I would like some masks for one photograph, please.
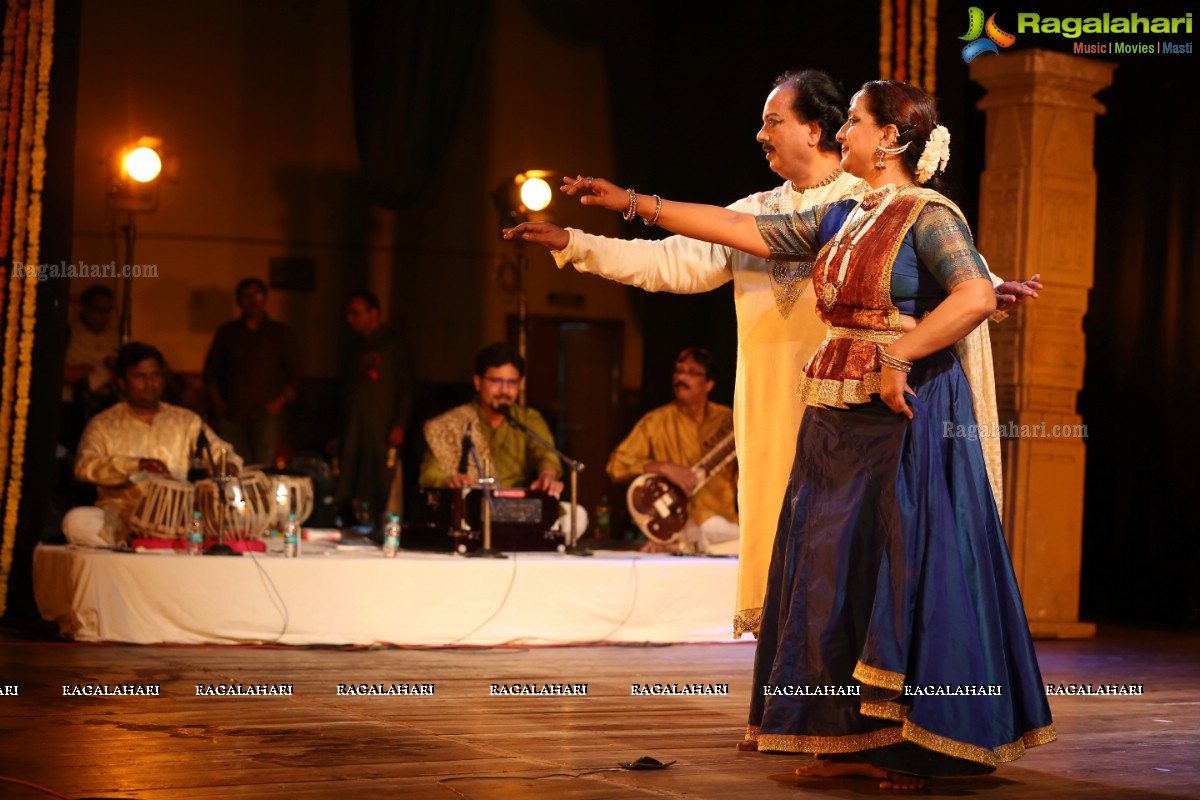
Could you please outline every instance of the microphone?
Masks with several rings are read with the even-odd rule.
[[[512,427],[524,432],[528,432],[528,427],[513,414],[511,405],[502,405],[497,408]]]
[[[460,475],[468,473],[469,458],[472,446],[471,435],[472,423],[468,421],[461,443],[461,453],[457,471]]]
[[[211,448],[204,426],[202,425],[196,440],[194,451],[194,455],[203,463],[206,455],[210,471],[210,475],[214,477],[217,474]],[[189,469],[188,481],[199,480],[205,477],[203,471],[203,466],[194,471],[198,473],[194,478],[192,474],[193,470]]]

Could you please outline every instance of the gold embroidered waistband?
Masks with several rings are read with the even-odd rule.
[[[879,344],[891,345],[903,335],[903,331],[879,330],[873,330],[833,326],[827,331],[826,340],[843,339],[872,342]]]

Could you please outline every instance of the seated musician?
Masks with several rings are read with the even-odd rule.
[[[484,470],[496,478],[496,487],[526,486],[558,497],[562,491],[562,466],[559,457],[509,423],[509,415],[549,442],[554,440],[541,414],[534,409],[515,405],[525,365],[519,353],[507,344],[497,342],[485,348],[476,356],[474,378],[477,399],[429,420],[424,426],[426,449],[420,472],[419,485],[423,488],[459,488],[477,483],[479,474],[475,459],[464,454],[464,436],[469,436]]]
[[[709,401],[715,378],[712,354],[704,348],[686,348],[676,358],[673,377],[674,402],[648,412],[613,452],[607,466],[608,475],[617,483],[628,483],[644,473],[658,473],[691,495],[700,480],[692,468],[733,429],[732,409]],[[688,521],[683,531],[680,549],[702,553],[737,554],[739,532],[735,502],[734,466],[730,462],[709,479],[687,502]]]
[[[140,342],[130,342],[119,349],[114,369],[122,401],[92,418],[85,429],[77,451],[74,473],[78,480],[97,484],[98,506],[82,506],[69,510],[62,522],[63,532],[71,542],[91,544],[120,544],[128,537],[128,521],[142,495],[146,478],[153,474],[183,482],[203,431],[215,458],[238,470],[243,463],[229,444],[218,438],[196,413],[162,402],[164,358],[156,348]]]

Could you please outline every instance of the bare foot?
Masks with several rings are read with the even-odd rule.
[[[925,788],[927,782],[925,778],[886,770],[865,763],[857,762],[833,761],[828,759],[796,769],[797,777],[832,777],[861,776],[881,779],[879,787],[883,789],[912,790]]]
[[[926,787],[928,782],[926,778],[920,776],[892,771],[887,771],[887,779],[879,784],[881,789],[910,790],[922,789]]]
[[[757,751],[758,749],[757,741],[749,740],[744,740],[737,743],[735,747],[739,751]]]

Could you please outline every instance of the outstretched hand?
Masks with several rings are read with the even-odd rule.
[[[564,175],[562,185],[559,189],[570,196],[579,195],[580,203],[584,205],[596,205],[612,211],[626,211],[630,204],[630,200],[628,191],[602,178],[577,176],[573,179]]]
[[[570,241],[570,233],[559,226],[546,222],[524,222],[514,227],[503,229],[502,234],[504,239],[509,240],[518,237],[523,241],[541,244],[551,250],[559,251],[565,249]]]
[[[1025,281],[1007,281],[1000,284],[995,287],[997,303],[997,311],[1008,311],[1028,298],[1038,298],[1037,291],[1043,289],[1039,273]]]

